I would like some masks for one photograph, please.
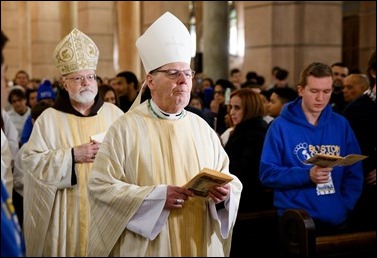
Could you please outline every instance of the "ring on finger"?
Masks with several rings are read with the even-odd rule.
[[[176,205],[182,205],[184,202],[184,200],[182,199],[176,199],[175,202]]]

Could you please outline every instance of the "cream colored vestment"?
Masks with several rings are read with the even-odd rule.
[[[89,207],[87,193],[87,179],[93,163],[84,163],[74,164],[74,168],[77,178],[77,184],[71,185],[72,165],[73,161],[71,151],[74,146],[90,142],[90,136],[106,131],[115,120],[125,113],[114,105],[105,102],[96,115],[89,117],[81,117],[59,111],[49,108],[43,112],[34,125],[30,139],[20,151],[17,158],[20,167],[24,174],[24,231],[27,256],[86,256],[89,216]]]
[[[159,234],[152,240],[125,228],[141,206],[146,197],[154,190],[156,185],[183,185],[205,167],[228,173],[229,160],[221,145],[219,138],[203,119],[189,111],[181,120],[169,120],[157,118],[151,111],[148,101],[145,102],[128,112],[110,128],[93,165],[88,184],[92,220],[91,221],[88,251],[88,256],[229,256],[231,234],[236,218],[242,185],[236,176],[231,183],[231,191],[229,203],[229,213],[222,209],[219,216],[227,218],[227,223],[220,226],[219,221],[211,217],[208,199],[199,198],[191,198],[185,202],[182,209],[171,211],[166,222],[161,227]],[[162,200],[157,198],[156,205],[160,205]],[[143,221],[140,221],[140,228],[143,228]]]

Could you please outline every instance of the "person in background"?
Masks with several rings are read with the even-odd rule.
[[[21,257],[25,256],[25,249],[24,240],[14,207],[9,193],[12,193],[12,180],[13,180],[11,168],[11,154],[7,139],[3,131],[3,119],[1,119],[2,123],[1,128],[1,257]],[[6,98],[6,82],[5,78],[6,66],[4,62],[3,51],[5,45],[8,40],[2,30],[0,43],[1,53],[1,109],[3,110]]]
[[[188,106],[190,106],[197,109],[201,111],[201,115],[206,122],[207,120],[207,122],[210,126],[213,120],[213,116],[212,113],[209,109],[209,108],[204,107],[204,103],[202,99],[198,96],[191,96],[191,98]]]
[[[33,88],[34,89],[27,89],[26,93],[27,103],[25,104],[31,108],[32,108],[36,105],[38,101],[37,100],[38,90]]]
[[[360,154],[360,148],[352,129],[344,117],[334,112],[329,104],[333,85],[333,76],[331,68],[323,63],[313,62],[302,70],[297,88],[300,97],[284,106],[280,114],[271,124],[268,129],[263,148],[260,165],[260,179],[263,185],[274,190],[274,204],[278,210],[279,217],[287,209],[305,209],[314,220],[317,235],[324,235],[348,232],[347,218],[354,207],[362,192],[363,177],[361,161],[349,166],[323,167],[304,163],[307,159],[317,154],[344,156],[351,154]]]
[[[298,96],[297,91],[291,88],[287,87],[285,88],[274,88],[272,89],[272,93],[270,97],[270,100],[267,107],[267,114],[274,118],[278,117],[284,105],[289,102],[295,100]]]
[[[347,105],[343,112],[343,114],[349,122],[358,140],[363,155],[367,155],[369,157],[362,161],[364,173],[364,185],[362,194],[357,204],[350,217],[350,226],[351,230],[376,230],[376,211],[375,207],[376,201],[376,135],[376,50],[371,55],[369,60],[367,72],[370,83],[370,88],[361,96]]]
[[[23,174],[24,212],[24,223],[23,227],[26,243],[26,256],[50,257],[61,256],[71,256],[80,257],[87,256],[87,241],[90,220],[87,187],[87,179],[101,143],[91,138],[104,134],[112,123],[124,114],[120,109],[111,103],[103,102],[98,93],[96,73],[99,51],[96,45],[87,35],[75,28],[58,44],[53,53],[53,58],[56,66],[62,75],[61,80],[62,87],[52,108],[46,108],[35,122],[29,140],[22,146],[16,158],[15,169]]]
[[[26,101],[26,96],[24,90],[17,88],[13,88],[9,93],[8,97],[8,101],[11,105],[12,106],[11,110],[7,111],[8,116],[15,126],[17,130],[18,136],[18,143],[20,144],[23,128],[26,121],[30,114],[31,108],[26,105],[27,99]]]
[[[14,85],[18,85],[22,87],[24,89],[25,93],[27,89],[31,89],[32,88],[30,84],[30,79],[29,75],[26,71],[22,70],[19,70],[16,74],[14,80]]]
[[[48,106],[52,106],[54,103],[56,98],[56,94],[52,87],[52,85],[50,81],[49,80],[45,80],[44,82],[39,85],[37,92],[37,106],[38,104],[39,103],[44,102],[49,105]],[[35,106],[31,109],[30,114],[26,120],[23,126],[20,142],[20,147],[28,141],[31,134],[34,122],[38,116],[39,116],[44,109],[43,109],[46,105],[41,104],[34,111],[34,118],[32,113]],[[42,108],[43,110],[41,110],[41,106]]]
[[[233,68],[232,70],[231,68],[230,74],[229,81],[233,84],[236,89],[240,89],[243,82],[243,75],[241,70],[237,68]]]
[[[259,93],[265,108],[265,113],[264,117],[263,117],[265,121],[269,124],[273,121],[274,117],[273,117],[268,114],[268,108],[270,101],[268,92],[264,90],[263,90]]]
[[[139,84],[138,80],[136,76],[133,72],[129,71],[125,71],[118,73],[114,79],[112,80],[111,85],[116,91],[119,97],[119,107],[125,112],[127,112],[136,98],[137,94],[138,94]]]
[[[270,202],[263,200],[262,196],[265,192],[265,187],[262,186],[259,179],[259,166],[261,153],[265,136],[268,126],[267,122],[262,118],[265,112],[262,100],[259,95],[249,88],[246,88],[234,91],[231,95],[229,107],[229,113],[234,129],[230,134],[229,138],[224,148],[228,155],[230,160],[229,171],[239,178],[244,187],[243,190],[240,205],[239,212],[247,212],[253,210],[258,210],[263,209],[270,204],[272,204],[272,198]]]
[[[333,64],[332,63],[331,67],[333,74],[333,89],[330,100],[329,102],[335,112],[341,114],[346,104],[344,98],[343,90],[344,86],[344,79],[348,76],[349,72],[349,71],[348,67],[344,64],[340,62],[337,62]]]
[[[236,89],[234,85],[228,80],[224,79],[220,79],[215,82],[214,91],[214,98],[210,104],[210,111],[212,112],[213,120],[211,124],[212,128],[220,135],[229,127],[226,120],[226,116],[228,112],[228,103],[229,99],[226,95],[227,91],[231,92]],[[227,96],[230,97],[230,94]]]
[[[213,90],[214,92],[214,83],[212,79],[208,77],[204,77],[201,83],[201,93],[200,95],[204,102],[204,106],[205,108],[209,108],[210,106],[210,104],[213,99],[214,95]]]
[[[103,101],[111,103],[119,107],[119,98],[117,92],[114,88],[109,85],[103,84],[98,89],[99,94]]]
[[[364,92],[368,90],[370,87],[370,83],[368,77],[364,74],[349,74],[344,80],[344,84],[343,93],[345,104],[346,105],[364,94]]]
[[[252,211],[259,211],[273,208],[272,190],[264,188],[259,179],[259,166],[262,149],[265,136],[268,126],[267,122],[262,118],[265,113],[263,102],[258,93],[249,88],[244,88],[235,91],[231,94],[229,106],[229,113],[234,127],[224,148],[228,155],[230,160],[229,170],[240,179],[243,189],[238,213],[240,214]],[[245,252],[251,246],[248,243],[254,234],[255,228],[251,227],[248,221],[238,221],[235,226],[233,233],[232,241],[231,256],[237,257]],[[257,246],[261,245],[253,241]]]
[[[190,67],[192,46],[189,33],[185,25],[171,13],[167,12],[154,22],[135,43],[146,72],[146,78],[143,85],[150,89],[151,97],[140,104],[142,89],[129,111],[112,125],[98,153],[89,177],[88,192],[91,208],[91,224],[89,237],[88,256],[151,256],[155,257],[168,256],[184,257],[229,256],[231,236],[237,213],[242,184],[237,177],[224,186],[211,188],[207,198],[197,197],[183,185],[205,168],[229,174],[229,160],[217,135],[207,122],[198,116],[184,109],[189,103],[194,72]]]

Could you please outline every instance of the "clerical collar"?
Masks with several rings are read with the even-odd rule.
[[[180,119],[184,116],[185,112],[185,110],[182,111],[178,113],[174,114],[167,113],[162,111],[155,103],[152,99],[150,99],[148,100],[150,109],[154,115],[155,116],[161,119],[176,120]]]
[[[376,101],[376,93],[371,89],[369,89],[365,91],[364,94],[368,96],[372,101]]]

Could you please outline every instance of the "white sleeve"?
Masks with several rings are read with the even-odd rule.
[[[127,229],[140,235],[151,240],[155,239],[165,224],[168,218],[170,211],[163,209],[165,205],[167,192],[167,185],[159,185],[146,197],[138,211],[136,213],[131,219],[126,227]]]
[[[232,195],[232,193],[230,192],[227,199],[224,202],[224,208],[219,210],[216,209],[216,206],[212,199],[209,199],[208,203],[210,211],[211,217],[219,222],[220,226],[221,236],[225,239],[227,238],[230,232],[231,221],[233,221],[233,218],[237,215],[233,206],[234,206]]]

